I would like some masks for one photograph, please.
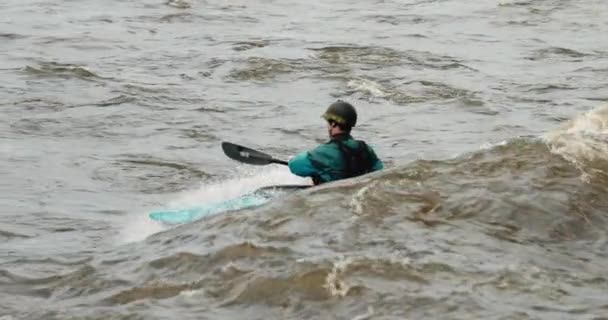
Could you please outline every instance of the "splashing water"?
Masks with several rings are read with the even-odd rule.
[[[340,257],[340,259],[334,262],[331,272],[327,273],[326,282],[324,286],[329,292],[331,296],[338,296],[343,297],[347,295],[350,287],[346,282],[340,279],[340,275],[344,273],[349,265],[353,262],[353,259],[346,257]]]
[[[183,193],[169,203],[169,207],[174,208],[188,207],[197,206],[221,202],[236,198],[259,188],[267,186],[283,184],[310,184],[310,179],[302,178],[292,175],[286,167],[279,166],[265,167],[261,169],[256,167],[247,166],[237,168],[236,176],[230,179],[209,183],[203,183],[197,190],[189,191]]]
[[[548,143],[552,152],[560,155],[577,166],[583,173],[582,180],[588,180],[592,176],[596,174],[606,174],[608,171],[608,105],[605,105],[589,111],[568,122],[563,126],[556,130],[548,133],[545,137],[546,142]]]
[[[265,167],[261,169],[248,166],[236,168],[235,176],[225,180],[215,181],[207,183],[202,183],[198,189],[186,191],[178,194],[177,197],[171,200],[164,209],[170,209],[191,208],[220,203],[238,198],[259,188],[267,186],[285,184],[310,184],[310,180],[292,175],[286,167],[272,166]],[[147,212],[129,216],[124,228],[120,234],[120,240],[127,242],[139,241],[144,239],[150,235],[167,229],[169,227],[150,219]]]

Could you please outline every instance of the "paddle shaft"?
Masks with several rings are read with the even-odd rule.
[[[274,163],[278,164],[287,165],[288,165],[288,162],[283,160],[274,159],[270,160]]]

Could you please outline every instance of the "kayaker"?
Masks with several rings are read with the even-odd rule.
[[[383,163],[376,155],[373,149],[363,141],[354,139],[350,134],[357,121],[357,112],[351,104],[342,100],[338,100],[330,105],[322,117],[327,121],[329,141],[311,150],[302,152],[291,158],[288,163],[290,171],[295,175],[312,178],[315,185],[327,182],[354,177],[382,169]]]

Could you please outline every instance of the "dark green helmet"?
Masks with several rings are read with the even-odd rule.
[[[328,121],[334,121],[339,124],[348,128],[351,128],[355,126],[357,121],[357,114],[355,109],[350,103],[340,100],[338,100],[330,105],[322,117]]]

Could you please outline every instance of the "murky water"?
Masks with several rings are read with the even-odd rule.
[[[608,319],[608,237],[608,135],[608,3],[603,0],[310,2],[190,1],[0,1],[0,203],[0,319]],[[296,192],[261,207],[216,215],[184,225],[164,227],[146,216],[153,209],[194,206],[228,199],[266,185],[306,183],[280,166],[252,167],[229,160],[219,146],[221,141],[232,141],[285,158],[323,142],[326,134],[321,112],[337,98],[353,102],[361,116],[354,135],[371,143],[389,168],[364,177]]]

